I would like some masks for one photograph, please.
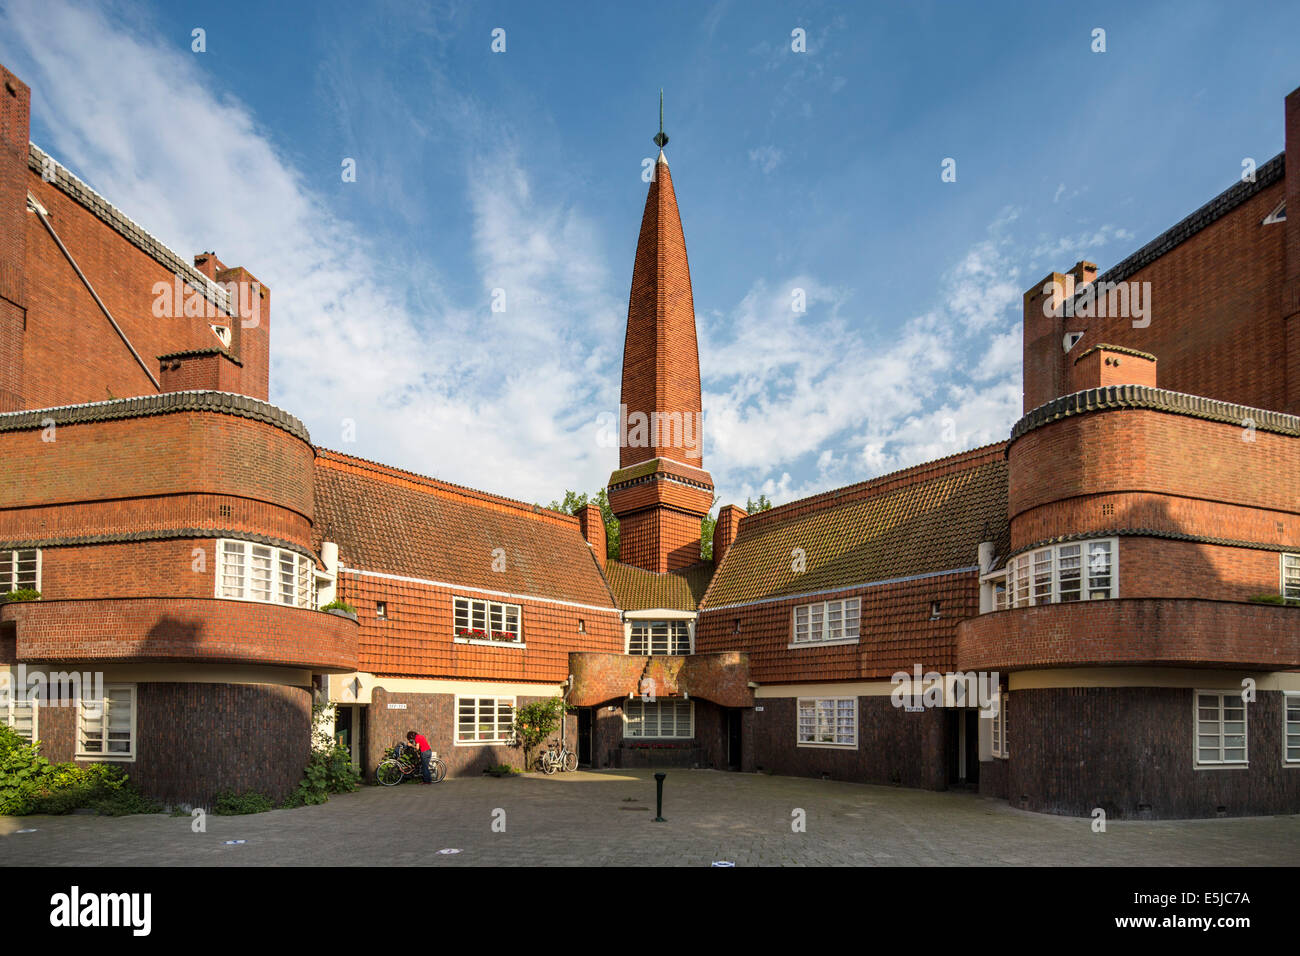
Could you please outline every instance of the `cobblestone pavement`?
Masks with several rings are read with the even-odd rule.
[[[1106,833],[1092,833],[1091,821],[1020,812],[1002,802],[965,793],[940,793],[786,777],[672,769],[666,779],[664,823],[654,823],[655,789],[651,771],[587,772],[503,779],[451,779],[435,786],[366,787],[356,793],[333,797],[326,805],[237,817],[206,816],[206,833],[192,833],[190,818],[163,814],[117,818],[87,816],[0,818],[0,865],[385,865],[706,865],[722,859],[738,865],[1300,865],[1300,816],[1169,822],[1111,822]],[[806,832],[793,832],[796,808],[806,812]]]

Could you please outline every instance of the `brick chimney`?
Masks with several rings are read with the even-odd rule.
[[[264,401],[269,399],[269,332],[270,290],[243,267],[228,267],[211,251],[194,256],[194,266],[211,280],[227,289],[232,307],[239,316],[227,318],[230,339],[229,352],[242,364],[241,374],[235,391]]]
[[[1042,404],[1069,392],[1070,365],[1065,345],[1065,333],[1087,331],[1088,318],[1064,318],[1061,306],[1085,286],[1094,282],[1097,276],[1097,264],[1080,260],[1066,273],[1052,272],[1025,292],[1023,300],[1023,412],[1028,412]]]
[[[598,505],[589,503],[582,508],[577,514],[582,534],[592,549],[597,562],[602,570],[606,567],[607,555],[607,543],[606,530],[602,512]]]
[[[1157,359],[1154,355],[1136,350],[1107,344],[1099,344],[1081,353],[1072,364],[1067,394],[1094,388],[1118,385],[1138,385],[1157,388]]]
[[[715,568],[721,567],[724,557],[734,542],[739,530],[741,520],[745,517],[745,511],[735,505],[726,505],[720,509],[713,533],[713,559]]]
[[[30,118],[30,89],[6,68],[0,65],[0,412],[23,408],[23,362],[27,304],[25,279],[27,222],[27,196]]]

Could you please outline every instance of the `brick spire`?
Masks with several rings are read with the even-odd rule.
[[[633,271],[622,372],[619,470],[610,477],[610,503],[621,522],[620,560],[653,571],[671,571],[699,560],[700,521],[712,505],[712,477],[702,469],[703,423],[698,351],[690,276],[685,243],[671,174],[661,148],[669,141],[662,128],[662,100],[660,130],[654,141],[661,146],[646,199]]]

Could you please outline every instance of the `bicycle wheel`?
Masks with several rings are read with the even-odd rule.
[[[564,755],[563,766],[563,770],[568,771],[576,771],[578,764],[578,755],[574,752],[566,751]]]
[[[437,783],[442,781],[446,777],[447,769],[446,765],[439,757],[430,761],[430,770],[433,783]]]
[[[391,758],[382,762],[376,770],[375,778],[381,785],[391,787],[403,782],[404,776],[397,760]]]
[[[551,775],[556,771],[558,762],[552,754],[548,753],[543,756],[544,764],[544,770],[546,774]]]

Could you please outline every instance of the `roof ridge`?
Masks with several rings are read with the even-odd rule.
[[[579,528],[579,518],[534,504],[457,484],[379,462],[316,446],[317,459],[347,465],[357,470],[373,473],[376,477],[392,484],[402,484],[447,497],[465,499],[485,505],[491,505],[566,527]]]
[[[1281,180],[1285,174],[1285,151],[1255,169],[1255,182],[1237,182],[1220,193],[1096,278],[1096,282],[1119,282],[1159,258],[1275,182]],[[1084,287],[1079,286],[1079,295]]]
[[[931,478],[937,478],[963,469],[954,466],[965,465],[972,467],[1001,459],[1008,442],[1003,440],[904,468],[849,485],[819,493],[759,512],[742,516],[740,528],[758,529],[795,515],[798,510],[810,511],[817,510],[815,506],[823,502],[845,504],[867,497],[867,491],[880,494]]]

